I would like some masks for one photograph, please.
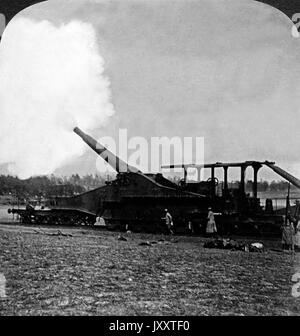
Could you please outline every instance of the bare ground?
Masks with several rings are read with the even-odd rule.
[[[71,236],[65,236],[58,233],[58,228],[43,228],[6,225],[0,225],[0,271],[6,278],[6,298],[0,299],[0,315],[300,315],[300,298],[294,298],[291,294],[293,283],[291,279],[293,274],[300,270],[300,253],[293,255],[272,250],[280,247],[279,241],[266,241],[267,250],[263,253],[252,253],[202,248],[205,238],[197,237],[164,237],[160,235],[138,234],[123,234],[128,241],[117,240],[119,233],[79,228],[59,228],[60,232]],[[146,241],[156,241],[150,246],[138,244]]]

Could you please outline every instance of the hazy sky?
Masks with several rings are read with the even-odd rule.
[[[292,23],[284,14],[269,6],[249,0],[145,1],[50,0],[25,10],[16,16],[7,27],[0,46],[0,112],[3,122],[0,127],[0,162],[10,162],[12,171],[24,177],[34,174],[47,173],[95,172],[97,164],[95,156],[71,131],[77,124],[97,138],[107,135],[116,136],[119,128],[127,128],[129,136],[143,136],[148,139],[152,136],[203,136],[205,140],[205,162],[256,160],[273,160],[300,178],[300,158],[297,151],[300,141],[299,87],[300,83],[300,40],[291,36]]]

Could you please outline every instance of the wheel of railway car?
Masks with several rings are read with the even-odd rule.
[[[61,224],[65,226],[65,225],[69,225],[69,220],[68,216],[63,216],[61,219]]]
[[[58,216],[55,218],[55,224],[58,225],[62,225],[62,218]]]
[[[30,219],[31,224],[36,224],[37,222],[37,216],[33,215],[32,216],[31,214]]]
[[[218,178],[214,177],[213,180],[214,178],[214,184],[216,187],[219,183],[219,182]],[[211,176],[210,178],[207,179],[207,182],[211,182],[212,180]]]
[[[28,215],[23,217],[24,219],[23,223],[26,224],[32,224],[34,223],[34,219],[33,217],[35,216]]]
[[[94,226],[95,220],[91,218],[89,218],[87,222],[87,225],[90,226]]]
[[[81,226],[82,224],[82,217],[80,216],[79,215],[76,219],[76,225]]]
[[[43,217],[41,216],[35,216],[34,222],[37,224],[43,224]]]

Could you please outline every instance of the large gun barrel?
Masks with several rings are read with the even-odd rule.
[[[89,148],[90,147],[107,162],[108,162],[113,169],[114,169],[119,173],[133,172],[135,173],[140,172],[137,168],[129,165],[111,152],[105,147],[98,142],[90,136],[86,134],[81,130],[77,127],[75,127],[73,131],[82,138],[84,142],[88,144]]]
[[[265,164],[274,171],[285,179],[293,185],[297,187],[298,188],[300,188],[300,180],[294,176],[287,172],[281,168],[277,166],[273,163],[266,161]]]

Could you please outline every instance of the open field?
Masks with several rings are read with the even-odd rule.
[[[0,315],[197,315],[300,315],[300,298],[294,298],[291,294],[292,283],[291,278],[294,273],[300,270],[300,253],[293,255],[276,251],[280,242],[276,241],[266,241],[267,250],[263,253],[252,253],[202,248],[205,238],[197,237],[164,237],[160,235],[138,234],[124,234],[128,241],[117,240],[119,233],[81,228],[60,228],[61,232],[72,236],[55,235],[59,228],[43,228],[6,225],[1,224],[0,229],[0,271],[6,278],[6,298],[0,299]],[[138,244],[146,241],[156,241],[150,246]]]

